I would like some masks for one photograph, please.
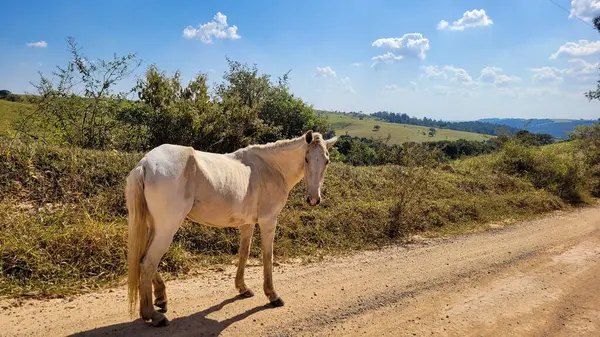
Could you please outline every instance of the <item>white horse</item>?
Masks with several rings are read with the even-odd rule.
[[[190,147],[166,144],[156,147],[146,154],[128,175],[125,193],[129,216],[128,223],[128,293],[130,315],[135,312],[139,290],[140,317],[156,326],[163,326],[169,323],[164,314],[167,308],[166,286],[157,271],[159,262],[169,247],[175,234],[186,217],[196,222],[217,228],[234,227],[240,228],[239,262],[234,285],[243,297],[253,297],[253,292],[245,284],[244,271],[256,223],[260,229],[264,270],[264,292],[272,306],[284,306],[283,302],[274,289],[272,275],[273,244],[278,215],[286,203],[290,190],[304,177],[306,182],[307,202],[310,206],[317,206],[321,200],[321,189],[329,158],[328,150],[337,142],[337,137],[325,141],[320,133],[309,131],[300,137],[262,145],[252,145],[227,154],[218,154],[198,151]],[[152,288],[154,284],[155,305],[162,310],[156,311],[152,304]]]

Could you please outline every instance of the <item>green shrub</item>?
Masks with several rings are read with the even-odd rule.
[[[590,169],[585,163],[581,154],[577,152],[567,152],[556,150],[560,148],[545,148],[538,150],[513,141],[506,144],[495,159],[495,168],[502,172],[513,175],[521,176],[531,181],[536,188],[546,190],[558,196],[567,202],[576,203],[584,202],[588,198],[589,190]]]

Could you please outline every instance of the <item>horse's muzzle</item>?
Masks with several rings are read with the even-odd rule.
[[[316,206],[320,204],[321,200],[321,198],[313,198],[307,197],[306,202],[311,206]]]

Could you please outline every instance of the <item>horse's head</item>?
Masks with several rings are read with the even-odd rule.
[[[304,174],[307,192],[307,203],[311,206],[317,206],[321,201],[321,188],[323,183],[326,170],[329,163],[329,155],[328,150],[334,145],[338,138],[336,137],[326,140],[323,139],[321,134],[308,131],[305,135],[305,139],[308,144],[307,150],[305,154]]]

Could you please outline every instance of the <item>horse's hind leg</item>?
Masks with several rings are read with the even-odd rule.
[[[166,288],[165,284],[157,270],[152,281],[154,288],[154,295],[155,299],[153,304],[159,308],[160,308],[159,312],[163,313],[167,313],[167,301]]]
[[[157,273],[158,265],[162,257],[168,249],[172,241],[175,231],[167,231],[165,227],[163,230],[156,230],[152,241],[145,256],[142,261],[141,268],[140,297],[141,301],[140,306],[140,313],[143,319],[152,321],[152,325],[157,326],[163,326],[169,323],[163,313],[156,312],[152,304],[152,281]],[[158,228],[163,224],[156,223]]]
[[[249,256],[252,240],[252,238],[255,226],[254,224],[250,225],[245,225],[240,227],[240,240],[239,255],[239,259],[235,281],[235,285],[237,289],[242,297],[251,297],[255,295],[252,290],[247,287],[244,280],[244,272],[246,263]]]
[[[191,207],[191,203],[174,198],[170,199],[170,203],[166,203],[164,198],[148,198],[148,206],[153,218],[153,236],[141,264],[140,297],[140,313],[143,319],[152,321],[152,325],[157,326],[163,326],[168,324],[168,320],[163,313],[157,312],[154,308],[152,301],[152,283],[163,285],[162,292],[160,287],[155,288],[158,295],[164,294],[164,283],[157,273],[158,266],[161,259],[168,249],[172,241],[175,234],[185,218]]]

